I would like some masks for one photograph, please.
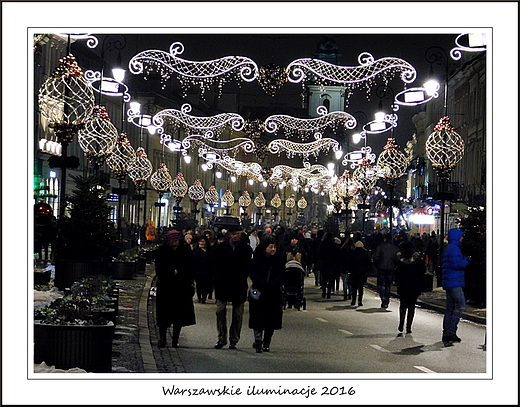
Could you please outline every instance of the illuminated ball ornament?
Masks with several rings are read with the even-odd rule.
[[[248,207],[251,203],[251,199],[248,191],[243,191],[243,193],[239,198],[239,206],[243,207],[244,208]]]
[[[235,200],[233,194],[230,190],[226,190],[222,197],[221,201],[226,204],[227,207],[231,207],[235,202]]]
[[[408,161],[405,155],[395,143],[395,138],[388,138],[387,142],[377,160],[377,164],[384,173],[385,181],[390,185],[395,185],[400,177],[405,174],[408,166]]]
[[[143,147],[139,147],[136,152],[136,157],[131,166],[130,167],[129,176],[134,183],[137,189],[140,189],[151,175],[153,170],[153,166],[147,157],[147,155]]]
[[[259,68],[259,76],[258,81],[264,91],[270,95],[274,97],[280,89],[288,80],[288,76],[286,71],[284,67],[274,64],[268,64]]]
[[[200,180],[198,179],[194,181],[194,182],[188,189],[188,194],[190,198],[193,202],[197,203],[204,198],[205,192]]]
[[[80,146],[91,163],[101,165],[111,154],[116,145],[118,138],[118,133],[117,129],[111,122],[108,114],[104,106],[94,106],[91,118],[85,124],[83,129],[79,130],[78,139]]]
[[[359,185],[359,191],[362,192],[367,193],[374,188],[378,178],[377,172],[371,164],[369,159],[364,158],[359,165],[353,172],[353,178]]]
[[[162,163],[161,162],[156,172],[152,174],[150,178],[150,182],[152,186],[159,194],[163,194],[170,189],[173,181],[166,164]]]
[[[173,181],[170,190],[173,196],[173,197],[182,199],[186,194],[188,190],[188,185],[184,178],[182,173],[178,173],[174,180]]]
[[[303,210],[304,209],[307,207],[307,203],[306,199],[302,196],[298,201],[297,204],[298,208]]]
[[[136,153],[128,138],[127,133],[124,132],[119,134],[116,144],[111,155],[107,159],[107,163],[111,170],[119,181],[122,182],[128,174],[132,163],[136,157]]]
[[[451,173],[458,163],[463,158],[464,152],[464,142],[461,136],[457,133],[455,128],[451,124],[450,118],[446,116],[440,119],[433,132],[428,138],[426,142],[426,153],[436,171],[441,179],[448,179]]]
[[[210,186],[204,197],[206,203],[212,206],[219,201],[219,196],[216,190],[215,186]]]
[[[295,200],[293,196],[292,196],[288,198],[285,203],[285,206],[290,209],[294,208],[295,204],[296,204]]]
[[[271,206],[276,207],[274,208],[279,208],[281,206],[282,202],[280,198],[278,193],[277,192],[271,200]]]
[[[49,127],[53,129],[59,142],[63,144],[69,144],[76,133],[83,126],[85,121],[90,117],[94,103],[94,94],[92,89],[88,82],[85,78],[81,69],[78,65],[74,56],[70,54],[60,60],[60,64],[46,81],[42,85],[39,90],[39,109],[41,113],[49,122]]]
[[[254,200],[254,204],[259,208],[263,208],[265,206],[266,202],[266,200],[263,194],[263,192],[259,192],[255,198]]]

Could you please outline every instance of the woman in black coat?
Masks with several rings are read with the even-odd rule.
[[[156,285],[157,289],[156,300],[157,315],[156,320],[159,330],[160,338],[158,346],[162,347],[166,346],[166,336],[167,328],[172,324],[172,347],[177,348],[180,332],[182,327],[196,324],[193,300],[194,291],[193,282],[192,251],[188,244],[183,241],[181,232],[174,230],[167,233],[164,237],[164,244],[157,249],[155,265],[157,280]]]
[[[253,345],[257,353],[268,352],[274,330],[282,329],[283,303],[282,287],[285,270],[285,261],[284,257],[285,253],[277,253],[277,242],[272,238],[265,238],[255,250],[250,266],[249,276],[252,282],[252,288],[260,291],[262,297],[258,300],[250,300],[249,305],[249,328],[253,329],[255,341]]]
[[[207,299],[213,288],[212,273],[210,263],[210,252],[211,250],[208,238],[202,234],[192,252],[193,256],[193,264],[196,287],[197,298],[199,303],[205,304]]]
[[[411,328],[414,316],[416,301],[422,290],[423,280],[426,268],[422,255],[414,250],[413,242],[404,242],[401,246],[400,250],[397,254],[398,262],[396,268],[396,280],[398,287],[397,292],[400,297],[400,302],[399,315],[400,319],[398,328],[399,332],[403,332],[405,318],[406,316],[406,334],[412,333]]]

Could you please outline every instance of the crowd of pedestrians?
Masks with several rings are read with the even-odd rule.
[[[208,229],[201,232],[189,229],[182,231],[164,231],[157,236],[162,242],[156,256],[157,294],[157,324],[160,334],[159,347],[166,347],[166,330],[172,325],[173,347],[177,347],[181,327],[196,324],[193,300],[195,293],[198,303],[205,304],[215,297],[217,338],[215,348],[220,349],[229,344],[229,349],[235,349],[241,338],[245,302],[249,300],[249,325],[254,339],[253,346],[258,353],[269,351],[274,331],[282,328],[284,303],[283,288],[285,266],[288,261],[301,263],[305,278],[313,274],[315,285],[321,288],[322,298],[329,299],[333,293],[339,294],[354,307],[363,307],[363,297],[368,275],[376,275],[378,292],[383,310],[389,306],[391,285],[395,283],[400,301],[398,329],[399,334],[412,332],[412,326],[417,299],[424,289],[426,271],[435,271],[438,248],[438,240],[434,233],[410,236],[402,231],[393,236],[384,232],[365,236],[355,233],[340,237],[322,229],[286,229],[280,226],[276,228],[252,229],[248,233],[240,227],[218,231]],[[465,305],[463,290],[464,269],[468,263],[460,252],[460,242],[463,232],[453,228],[448,234],[448,246],[444,251],[443,287],[447,292],[447,307],[444,319],[442,341],[448,345],[461,340],[456,334],[457,325]],[[228,325],[228,305],[232,309]]]

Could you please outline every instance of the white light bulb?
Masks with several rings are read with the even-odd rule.
[[[433,95],[439,90],[440,86],[437,80],[428,80],[423,86],[428,96],[432,96]]]
[[[217,170],[215,174],[216,176],[216,177],[220,179],[222,176],[222,172],[218,171]]]
[[[253,179],[248,179],[248,181],[249,185],[253,185],[254,181]]]
[[[232,175],[234,176],[231,176],[230,178],[232,182],[236,182],[237,179],[236,176]]]
[[[358,144],[360,141],[362,137],[360,133],[356,133],[352,135],[353,142],[356,144]]]
[[[187,155],[184,156],[184,160],[188,165],[191,161],[191,156]]]
[[[342,155],[343,155],[343,151],[340,149],[341,150],[337,150],[335,153],[335,158],[337,159],[341,159]]]
[[[115,80],[119,82],[123,82],[125,77],[126,70],[121,68],[113,68],[112,71],[113,76]]]
[[[203,171],[207,171],[208,169],[208,167],[206,163],[203,163],[201,166],[201,167]]]

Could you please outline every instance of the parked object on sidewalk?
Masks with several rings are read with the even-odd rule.
[[[295,307],[298,311],[301,309],[306,310],[306,299],[304,295],[304,289],[305,271],[302,265],[298,261],[291,260],[286,263],[282,289],[283,295],[283,309]]]

